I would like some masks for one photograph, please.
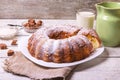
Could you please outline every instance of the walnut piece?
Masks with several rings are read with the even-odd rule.
[[[0,43],[0,49],[7,49],[7,45],[4,43]]]
[[[10,50],[12,49],[8,50],[7,54],[8,56],[12,56],[14,54],[14,50]]]
[[[38,28],[42,25],[42,21],[41,20],[35,21],[34,19],[30,19],[25,23],[23,25],[24,27],[29,28]]]
[[[17,40],[12,40],[11,45],[17,45]]]

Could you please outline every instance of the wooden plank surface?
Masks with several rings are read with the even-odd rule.
[[[75,69],[73,74],[71,74],[70,80],[120,80],[120,58],[96,58],[88,62],[81,64]]]
[[[57,19],[75,19],[76,17],[76,11],[79,9],[85,8],[88,9],[92,9],[96,11],[95,6],[96,3],[99,3],[105,1],[109,1],[107,0],[0,0],[0,18],[9,19],[9,18],[13,19],[17,18],[21,19],[30,18],[36,18]],[[120,0],[108,0],[111,1],[120,1]]]
[[[92,60],[82,64],[78,65],[73,71],[68,78],[68,80],[115,80],[113,79],[117,80],[120,80],[120,75],[119,77],[120,71],[120,62],[119,64],[120,58],[120,47],[113,47],[115,48],[109,47],[105,47],[105,51],[98,57]],[[7,57],[7,53],[6,55],[8,49],[6,50],[0,50],[0,80],[9,80],[7,79],[12,80],[31,80],[27,78],[26,77],[14,75],[10,73],[5,72],[2,67],[5,65],[3,65],[4,59],[8,58]],[[62,24],[70,24],[75,25],[75,20],[43,20],[45,24],[44,24],[45,26],[49,25]],[[2,26],[4,26],[9,23],[17,24],[21,24],[24,20],[12,19],[14,20],[2,20],[1,18],[0,22]],[[18,46],[12,46],[10,45],[11,41],[12,40],[7,41],[3,40],[0,40],[0,42],[5,42],[8,46],[9,49],[20,50],[16,47]],[[25,30],[21,30],[16,38],[17,39],[19,40],[20,39],[26,36],[27,35],[31,35],[25,32],[23,31]]]
[[[98,80],[96,79],[103,80],[111,80],[116,79],[114,80],[119,80],[120,78],[119,73],[120,75],[120,63],[119,65],[120,58],[97,58],[95,59],[94,59],[88,62],[78,65],[76,69],[71,73],[68,80],[81,80],[79,79],[84,80]],[[15,79],[20,80],[22,80],[20,79],[25,80],[29,80],[29,79],[24,77],[11,74],[4,71],[3,68],[2,69],[4,59],[0,59],[0,76],[3,76],[1,77],[0,78],[0,80],[9,80],[7,79],[12,80],[17,80]]]

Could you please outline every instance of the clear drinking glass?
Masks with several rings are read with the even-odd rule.
[[[82,27],[89,28],[89,29],[93,28],[95,17],[94,10],[90,9],[79,9],[76,14],[76,18],[77,24],[78,27]]]

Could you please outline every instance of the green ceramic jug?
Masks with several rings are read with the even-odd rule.
[[[103,42],[103,45],[108,46],[116,46],[120,45],[120,3],[118,2],[102,2],[104,3],[100,3],[96,4],[97,13],[96,26],[96,30],[99,36]]]

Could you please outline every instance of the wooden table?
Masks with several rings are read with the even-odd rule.
[[[78,65],[77,68],[73,70],[73,71],[70,75],[68,79],[69,80],[120,80],[120,47],[113,47],[115,48],[109,47],[105,47],[105,51],[98,57],[92,60],[82,64]],[[10,73],[5,72],[2,67],[3,67],[3,63],[6,58],[7,58],[7,54],[6,54],[8,50],[9,49],[18,50],[19,50],[17,46],[11,46],[10,44],[12,40],[0,40],[0,43],[3,42],[7,44],[8,45],[8,49],[7,50],[0,50],[0,80],[30,80],[29,78],[21,76],[14,75]],[[75,20],[43,20],[45,26],[47,25],[64,24],[76,24]],[[9,23],[14,24],[20,24],[24,21],[26,20],[20,19],[22,20],[18,19],[1,19],[0,22],[0,26],[5,26]],[[24,30],[20,30],[18,34],[15,38],[19,40],[21,38],[26,37],[24,36],[29,36],[30,34],[25,32]]]

